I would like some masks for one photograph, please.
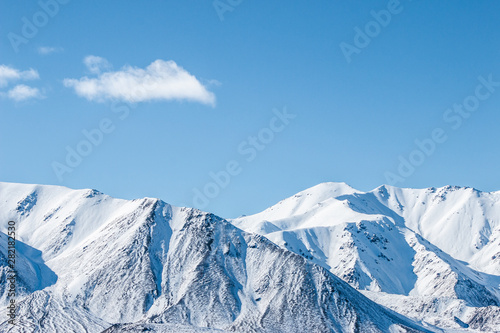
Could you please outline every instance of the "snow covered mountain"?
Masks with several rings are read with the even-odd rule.
[[[450,187],[417,190],[383,186],[369,192],[358,191],[343,183],[324,183],[301,192],[255,215],[242,217],[231,221],[238,228],[263,235],[281,247],[290,250],[327,269],[373,300],[411,318],[449,329],[463,329],[483,331],[500,331],[500,192],[486,193],[470,188]]]
[[[0,183],[0,332],[7,332],[224,332],[424,332],[439,331],[431,327],[427,328],[370,300],[323,267],[329,260],[325,258],[311,260],[279,246],[260,235],[243,231],[222,218],[190,208],[178,208],[152,198],[128,201],[112,198],[94,190],[71,190],[64,187]],[[17,325],[13,326],[6,322],[6,223],[11,220],[16,222],[17,252],[16,268],[18,272]],[[477,290],[479,299],[490,292],[489,288]],[[310,210],[307,202],[301,211],[305,213]],[[410,288],[408,283],[401,287],[403,291]],[[348,191],[339,195],[355,194]]]

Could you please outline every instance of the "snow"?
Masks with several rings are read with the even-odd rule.
[[[230,221],[236,226],[244,230],[261,234],[280,246],[301,255],[309,260],[322,266],[357,289],[368,292],[370,298],[416,320],[424,320],[449,329],[463,329],[455,317],[474,322],[470,328],[500,330],[500,318],[490,315],[499,311],[500,297],[500,192],[485,193],[474,189],[446,186],[441,188],[415,189],[403,189],[385,185],[368,192],[358,191],[343,183],[324,183],[306,190],[286,199],[258,214],[238,218]],[[395,300],[416,298],[421,305],[393,306]],[[488,324],[481,324],[470,315],[464,317],[464,313],[475,313],[476,318],[483,312]],[[394,295],[393,298],[379,298],[380,294]],[[423,312],[421,307],[429,307],[433,311]],[[452,305],[446,308],[440,307],[441,302]],[[446,318],[437,321],[436,316]],[[457,301],[449,303],[448,299]]]
[[[175,207],[154,198],[131,200],[116,199],[94,190],[74,190],[57,186],[0,183],[0,279],[5,280],[7,221],[16,220],[18,285],[19,331],[68,332],[110,332],[144,330],[156,332],[219,332],[228,331],[251,332],[386,332],[439,331],[438,327],[448,332],[500,331],[500,192],[485,193],[471,188],[450,187],[419,189],[403,189],[385,185],[368,192],[358,191],[344,183],[324,183],[301,192],[257,214],[228,221],[213,215],[189,208]],[[6,290],[4,282],[0,286],[0,317],[5,318]],[[0,323],[0,331],[13,331],[5,321]]]
[[[437,331],[432,327],[424,328],[416,322],[383,307],[367,298],[323,267],[293,252],[278,246],[263,236],[243,231],[222,218],[190,208],[174,207],[152,197],[128,201],[112,198],[94,190],[70,190],[65,187],[0,183],[0,231],[5,233],[8,220],[16,221],[18,238],[21,242],[19,263],[25,291],[16,301],[19,306],[17,332],[109,332],[147,330],[159,332],[212,332],[227,331],[250,332],[423,332]],[[298,200],[292,211],[283,210],[279,215],[281,222],[262,223],[259,230],[277,232],[286,226],[285,214],[294,213],[309,217],[317,216],[318,230],[328,230],[329,223],[320,220],[332,210],[319,207],[317,215],[310,215],[307,208],[311,203],[329,195],[346,195],[354,193],[347,185],[341,185],[326,191],[318,197]],[[311,226],[297,219],[293,230],[307,230]],[[0,325],[2,333],[15,330],[4,320]],[[344,224],[339,217],[332,228],[339,228]],[[3,297],[0,318],[6,318]],[[343,208],[347,216],[357,216]],[[340,200],[334,207],[345,207]],[[0,270],[6,267],[2,260]],[[324,252],[318,246],[317,253]]]

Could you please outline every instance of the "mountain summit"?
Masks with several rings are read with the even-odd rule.
[[[194,209],[174,207],[156,199],[121,200],[112,198],[94,190],[71,190],[64,187],[0,183],[0,239],[5,240],[8,220],[16,223],[18,258],[16,262],[18,273],[17,324],[14,328],[6,321],[0,322],[0,332],[128,332],[145,331],[168,332],[404,332],[429,332],[437,330],[417,323],[368,299],[328,270],[310,259],[279,246],[260,235],[243,231],[220,217]],[[7,251],[3,241],[0,247],[0,277],[5,281]],[[6,284],[2,282],[0,287],[1,317],[6,318]],[[335,195],[350,195],[352,191],[346,187],[345,191],[331,192]]]
[[[373,300],[411,318],[449,329],[476,329],[482,331],[500,331],[500,192],[485,193],[471,188],[446,186],[441,188],[405,189],[385,185],[368,192],[358,191],[342,183],[324,183],[298,193],[257,214],[238,218],[231,221],[235,226],[247,231],[261,234],[283,248],[296,253],[327,269]]]

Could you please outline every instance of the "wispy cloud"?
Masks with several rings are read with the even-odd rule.
[[[11,99],[17,102],[24,101],[32,99],[40,99],[45,97],[43,95],[38,88],[36,88],[30,87],[26,85],[20,84],[21,85],[17,85],[13,88],[7,92],[6,96],[10,99]]]
[[[84,77],[77,79],[64,79],[64,86],[73,88],[76,94],[91,101],[103,102],[107,100],[119,100],[129,102],[138,102],[166,100],[187,100],[211,105],[215,105],[215,95],[211,92],[194,76],[178,65],[173,61],[156,60],[144,69],[135,67],[127,66],[118,71],[100,72],[106,70],[103,64],[109,64],[105,59],[98,57],[86,57],[84,61],[90,71],[98,76],[94,78]]]
[[[30,69],[25,71],[21,71],[12,67],[4,65],[0,65],[0,88],[5,87],[11,82],[21,80],[25,81],[26,80],[32,80],[39,79],[39,75],[37,71],[33,69]]]
[[[40,55],[49,55],[49,54],[62,52],[64,49],[60,47],[56,47],[42,46],[44,47],[39,47],[37,50]]]
[[[96,56],[91,55],[84,58],[84,63],[88,70],[93,74],[100,74],[101,72],[110,70],[112,67],[110,63],[104,58],[97,56]]]

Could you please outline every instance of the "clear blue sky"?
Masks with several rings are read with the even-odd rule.
[[[399,177],[396,186],[417,187],[452,185],[471,186],[485,191],[500,190],[499,163],[500,86],[485,86],[477,77],[500,83],[500,3],[493,1],[470,2],[460,1],[371,1],[246,1],[218,1],[219,14],[212,1],[66,1],[51,18],[36,1],[0,1],[0,66],[4,66],[0,76],[0,181],[64,185],[73,188],[93,188],[120,198],[158,197],[174,205],[197,206],[225,217],[255,213],[296,192],[325,181],[342,181],[364,191],[388,182],[388,172]],[[204,90],[192,98],[156,99],[146,97],[131,104],[115,104],[124,97],[95,90],[93,99],[75,90],[82,77],[99,79],[103,75],[142,69],[159,60],[163,65],[172,60]],[[81,131],[96,129],[104,118],[110,120],[112,129],[72,171],[57,177],[53,163],[66,164],[67,147],[75,149],[85,138]],[[225,170],[231,160],[233,176],[208,190],[213,199],[194,201],[194,188],[203,193],[213,174]],[[436,128],[441,128],[447,141],[434,143],[436,147],[427,156],[419,152],[415,140],[426,140]],[[90,73],[83,60],[90,55],[106,59],[112,66],[101,66],[101,73]],[[274,119],[273,109],[284,109],[296,116],[285,125]],[[446,110],[466,100],[475,111],[462,114]],[[399,173],[400,156],[408,160],[411,156],[416,166]],[[370,30],[369,43],[357,34],[355,28]],[[40,25],[37,32],[22,30],[26,22]],[[249,135],[265,140],[252,147]],[[381,15],[377,24],[372,11],[391,15]],[[16,71],[17,78],[8,78],[8,69]],[[14,35],[25,40],[12,43]],[[120,119],[127,108],[131,114]]]

